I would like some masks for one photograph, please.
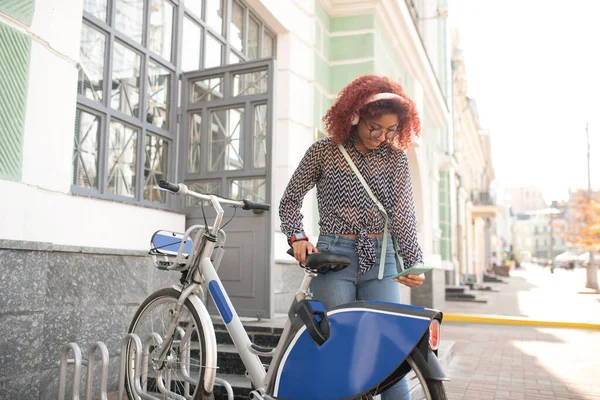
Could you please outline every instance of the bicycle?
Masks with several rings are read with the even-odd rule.
[[[307,258],[304,278],[290,309],[287,321],[276,349],[263,348],[251,342],[216,272],[224,254],[225,232],[221,229],[224,213],[222,206],[239,207],[246,210],[268,211],[271,206],[246,200],[239,201],[189,190],[186,185],[160,181],[159,187],[181,196],[191,196],[211,204],[217,213],[212,226],[200,225],[191,226],[182,234],[158,230],[153,236],[151,253],[158,269],[182,272],[181,284],[155,292],[142,303],[131,322],[129,333],[136,333],[142,340],[142,355],[135,354],[134,346],[128,346],[126,353],[126,390],[131,399],[157,399],[156,395],[179,400],[211,398],[217,370],[217,345],[212,321],[202,300],[206,294],[210,294],[240,356],[253,387],[249,399],[258,400],[288,399],[293,400],[371,399],[408,375],[412,399],[419,398],[439,400],[447,399],[442,381],[447,380],[437,357],[442,314],[438,311],[415,306],[371,301],[360,301],[326,310],[309,292],[310,281],[318,274],[341,270],[350,264],[349,257],[326,252],[315,253]],[[267,370],[259,356],[273,357]]]

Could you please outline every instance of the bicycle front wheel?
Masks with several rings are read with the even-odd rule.
[[[201,320],[189,299],[185,301],[179,319],[174,340],[167,353],[165,360],[159,361],[154,351],[164,341],[169,340],[166,336],[172,315],[175,310],[180,293],[174,289],[168,288],[156,292],[146,299],[136,312],[129,329],[129,333],[134,333],[140,337],[143,345],[139,375],[139,385],[144,393],[152,394],[156,397],[170,391],[191,400],[200,400],[204,398],[202,383],[205,375],[205,362],[204,357],[206,350]],[[135,379],[136,373],[135,368],[137,355],[133,350],[133,346],[128,346],[126,356],[126,379],[125,386],[130,399],[140,399],[135,390],[136,384]]]

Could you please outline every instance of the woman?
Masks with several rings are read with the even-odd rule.
[[[350,266],[341,271],[317,276],[311,283],[312,294],[328,308],[359,300],[374,300],[401,303],[399,283],[412,288],[420,286],[424,280],[424,275],[410,275],[391,280],[396,273],[396,262],[391,237],[388,241],[384,264],[380,262],[385,223],[385,218],[358,179],[338,147],[342,144],[375,196],[383,205],[389,217],[389,230],[398,243],[399,250],[406,268],[422,263],[422,253],[417,240],[417,231],[408,160],[404,151],[408,148],[414,135],[420,133],[420,123],[414,102],[406,94],[400,85],[385,77],[366,75],[356,79],[341,91],[336,101],[323,118],[329,137],[313,144],[307,151],[293,175],[282,197],[279,210],[282,232],[286,234],[298,262],[305,263],[307,255],[320,251],[330,251],[349,255],[353,261]],[[315,246],[304,233],[301,209],[304,196],[316,184],[320,220],[320,234]],[[382,395],[382,400],[399,400],[410,399],[407,384],[404,379]],[[378,277],[381,267],[382,279]]]

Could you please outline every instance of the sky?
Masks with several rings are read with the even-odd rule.
[[[600,189],[600,47],[597,42],[600,37],[600,0],[449,0],[449,26],[459,29],[466,66],[468,95],[477,101],[481,124],[484,129],[489,129],[492,143],[492,158],[499,187],[540,186],[547,201],[567,199],[569,188],[587,188],[587,149],[585,127],[589,122],[591,150],[591,179],[593,188]]]

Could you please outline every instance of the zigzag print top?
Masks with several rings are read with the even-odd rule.
[[[315,142],[307,151],[290,180],[281,200],[279,212],[282,232],[289,237],[296,233],[303,232],[303,217],[301,210],[303,199],[308,191],[316,185],[318,206],[320,218],[319,224],[321,234],[358,234],[356,247],[362,275],[376,264],[375,241],[368,234],[378,234],[384,231],[384,218],[344,158],[340,151],[329,137]],[[408,159],[404,151],[396,151],[385,142],[365,155],[356,148],[353,136],[344,146],[355,164],[374,194],[384,206],[390,218],[390,231],[396,239],[406,268],[422,263],[422,252],[417,240],[417,228]]]

